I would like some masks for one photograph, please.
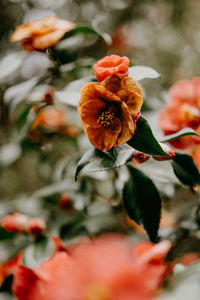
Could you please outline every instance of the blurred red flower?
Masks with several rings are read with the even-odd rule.
[[[96,75],[98,81],[100,82],[102,81],[109,76],[117,73],[119,74],[128,75],[129,59],[125,56],[121,57],[117,55],[109,55],[111,56],[106,56],[102,59],[97,62],[94,66],[94,68]]]
[[[37,128],[41,128],[45,129],[49,131],[56,131],[63,130],[63,128],[65,128],[67,124],[67,119],[66,112],[63,110],[57,107],[50,105],[41,109],[38,113],[32,125],[32,130],[36,129]]]
[[[185,80],[179,81],[171,87],[169,92],[170,96],[169,103],[162,111],[159,119],[159,123],[165,135],[171,134],[177,132],[185,127],[189,127],[195,130],[200,134],[200,78],[195,78],[192,80]],[[174,147],[180,149],[184,149],[189,148],[195,145],[200,143],[200,138],[196,136],[185,136],[170,142]]]
[[[39,267],[32,270],[20,265],[14,274],[13,291],[19,300],[93,300],[144,300],[153,299],[162,283],[165,278],[168,268],[167,264],[163,260],[170,248],[170,241],[164,241],[156,245],[148,242],[143,242],[136,244],[133,248],[124,237],[116,235],[109,235],[90,241],[83,241],[69,248],[69,253],[65,252],[63,248],[61,252],[56,252],[51,258],[46,261]]]

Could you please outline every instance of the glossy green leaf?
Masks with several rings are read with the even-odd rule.
[[[139,81],[140,80],[147,78],[151,78],[151,79],[160,77],[160,75],[157,71],[152,68],[145,66],[134,66],[129,68],[129,76],[134,78],[134,79]]]
[[[140,116],[137,122],[137,128],[135,133],[133,137],[128,143],[129,145],[135,149],[144,153],[152,155],[156,155],[169,156],[168,154],[164,152],[159,143],[154,136],[150,127],[147,121],[141,116]]]
[[[175,156],[171,162],[174,172],[177,177],[183,184],[188,186],[192,188],[193,187],[200,184],[200,174],[196,166],[195,165],[193,160],[191,156],[185,154],[177,153],[176,151]]]
[[[75,176],[75,180],[77,180],[78,176],[85,173],[90,172],[101,171],[106,170],[112,168],[119,167],[125,164],[132,159],[133,155],[133,149],[127,145],[120,145],[108,151],[101,151],[97,149],[94,148],[87,151],[83,156],[78,163]]]
[[[181,137],[189,135],[195,135],[200,137],[200,135],[194,130],[191,128],[187,127],[173,134],[169,135],[166,136],[161,139],[161,142],[167,142]]]
[[[123,193],[123,198],[125,207],[129,217],[139,224],[142,224],[147,232],[151,241],[154,242],[157,240],[157,233],[159,226],[161,210],[161,201],[159,193],[152,180],[139,170],[131,166],[128,167],[129,173],[129,178],[124,186]]]

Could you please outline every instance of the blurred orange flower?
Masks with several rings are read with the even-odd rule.
[[[132,138],[136,129],[136,124],[143,101],[141,88],[135,80],[130,77],[125,76],[121,74],[115,74],[108,77],[101,83],[89,83],[83,86],[81,93],[81,99],[78,106],[83,126],[85,131],[89,138],[91,143],[98,149],[103,150],[108,150],[120,144],[123,144]]]
[[[102,59],[97,62],[94,66],[94,69],[96,73],[97,80],[100,82],[102,81],[109,76],[117,73],[119,74],[128,75],[129,59],[125,56],[121,57],[117,55],[109,55],[111,56],[106,56]]]
[[[109,235],[90,241],[79,242],[69,249],[69,254],[65,251],[57,252],[39,267],[32,270],[20,265],[14,274],[13,291],[19,300],[64,300],[128,300],[150,300],[154,298],[158,290],[165,278],[168,267],[164,259],[170,248],[170,241],[164,241],[156,245],[148,242],[143,242],[136,244],[133,248],[124,237],[116,235]]]
[[[18,26],[13,34],[11,35],[10,40],[13,42],[20,41],[23,48],[28,51],[32,51],[37,50],[42,51],[54,45],[63,37],[65,33],[73,29],[76,25],[73,23],[65,20],[59,19],[54,16],[49,16],[39,20],[35,21],[22,25]]]
[[[52,106],[49,105],[41,109],[38,113],[32,125],[32,130],[33,130],[39,127],[43,128],[50,131],[57,131],[62,129],[67,125],[66,112],[62,110],[59,108]]]
[[[185,127],[189,127],[195,130],[200,134],[200,78],[195,78],[192,80],[183,80],[178,82],[172,86],[169,92],[170,96],[169,103],[162,111],[159,119],[159,123],[165,135],[171,134],[177,132]],[[200,143],[200,138],[196,136],[185,136],[170,142],[174,147],[180,149],[184,149],[189,148],[195,145]]]

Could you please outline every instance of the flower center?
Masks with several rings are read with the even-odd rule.
[[[98,118],[97,122],[102,124],[103,127],[108,127],[113,123],[114,119],[114,117],[115,117],[113,112],[105,111],[106,112],[102,112]]]
[[[198,121],[199,123],[200,118],[200,114],[198,109],[194,107],[187,104],[184,104],[181,108],[181,120],[184,121],[189,122],[193,122]]]

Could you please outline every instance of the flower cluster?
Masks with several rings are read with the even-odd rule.
[[[81,91],[81,98],[78,106],[83,126],[85,131],[88,136],[91,143],[99,150],[108,150],[120,144],[124,144],[132,138],[136,129],[136,123],[138,119],[141,107],[143,102],[141,89],[138,83],[132,78],[127,76],[129,60],[125,57],[120,58],[115,55],[111,55],[106,57],[98,62],[94,67],[95,68],[97,79],[102,82],[95,82],[84,85]]]
[[[43,219],[39,218],[31,218],[26,215],[19,213],[12,213],[14,214],[7,215],[0,220],[0,223],[2,227],[6,230],[14,233],[18,233],[22,232],[26,233],[31,234],[35,236],[41,235],[46,229],[46,223]]]
[[[74,245],[66,252],[62,247],[61,251],[56,251],[51,258],[43,262],[41,266],[32,270],[20,264],[14,274],[13,291],[19,300],[34,300],[38,299],[43,300],[93,300],[129,300],[133,299],[138,300],[150,300],[154,297],[169,271],[167,264],[163,260],[170,248],[170,241],[164,241],[156,245],[148,242],[141,242],[132,247],[124,237],[116,235],[109,235],[98,238],[93,241],[84,241]]]

